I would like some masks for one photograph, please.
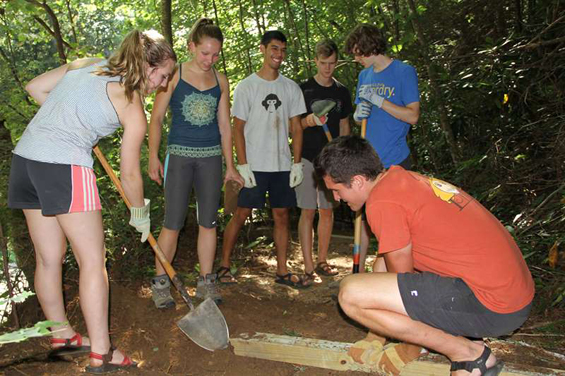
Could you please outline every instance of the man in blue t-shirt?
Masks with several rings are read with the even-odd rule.
[[[367,24],[359,24],[347,37],[345,43],[346,53],[353,54],[356,61],[365,67],[359,75],[355,101],[357,106],[354,115],[354,119],[357,123],[367,118],[366,138],[376,151],[385,168],[398,164],[406,169],[411,169],[410,154],[406,139],[410,126],[417,123],[420,113],[419,95],[417,75],[414,67],[385,55],[387,46],[386,41],[378,27]],[[365,220],[362,227],[360,254],[360,271],[364,272],[364,263],[369,242],[369,234]]]

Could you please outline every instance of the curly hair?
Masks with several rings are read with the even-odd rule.
[[[346,53],[356,55],[367,56],[383,54],[386,52],[387,46],[386,40],[382,34],[381,30],[376,26],[368,24],[360,24],[353,29],[346,38],[345,43],[345,49]]]
[[[170,45],[163,36],[154,30],[142,32],[138,30],[134,30],[127,34],[117,51],[114,52],[108,60],[106,65],[99,69],[96,74],[104,76],[121,76],[120,82],[125,88],[125,94],[128,101],[132,101],[134,92],[145,94],[148,82],[147,71],[147,64],[151,67],[156,67],[170,59],[176,61],[176,55]]]

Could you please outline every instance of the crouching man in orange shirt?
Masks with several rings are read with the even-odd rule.
[[[315,163],[316,172],[322,177],[336,200],[345,200],[354,212],[365,204],[368,222],[379,243],[379,257],[373,266],[377,273],[349,275],[340,284],[339,303],[348,316],[369,328],[371,332],[411,344],[419,350],[421,346],[445,355],[450,359],[452,375],[498,375],[504,366],[483,342],[482,337],[495,337],[507,334],[520,327],[528,317],[534,293],[534,283],[520,250],[507,230],[486,208],[464,191],[446,182],[404,170],[400,165],[384,169],[376,153],[367,141],[355,136],[336,138],[324,148]],[[362,354],[358,361],[377,361],[380,368],[393,373],[399,373],[398,361],[385,354],[386,347],[371,354]]]

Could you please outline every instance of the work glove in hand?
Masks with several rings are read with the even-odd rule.
[[[144,199],[145,206],[141,207],[131,207],[130,211],[131,215],[129,224],[137,229],[136,230],[142,234],[141,238],[141,242],[145,242],[147,239],[150,232],[150,207],[149,209],[150,199]]]
[[[290,175],[290,187],[293,188],[297,186],[302,182],[303,178],[303,163],[294,163],[291,168]]]
[[[316,126],[321,126],[327,122],[327,117],[326,115],[319,117],[313,113],[309,115],[308,114],[307,124],[309,124],[311,126],[318,125]]]
[[[367,101],[379,108],[381,108],[384,100],[384,98],[376,93],[376,88],[372,86],[368,85],[361,85],[358,96],[359,96],[359,98]]]
[[[368,118],[370,114],[371,110],[371,106],[372,105],[367,102],[363,101],[357,105],[355,112],[353,116],[355,121],[360,122],[364,119]]]
[[[239,173],[244,180],[244,187],[247,188],[252,188],[256,186],[256,182],[255,177],[249,165],[250,164],[243,164],[241,165],[237,165],[237,169]]]

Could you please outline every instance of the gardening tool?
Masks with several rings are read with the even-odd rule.
[[[173,283],[190,309],[190,312],[177,322],[177,326],[194,342],[202,348],[212,351],[227,348],[229,339],[229,334],[227,324],[223,315],[213,300],[210,298],[205,299],[199,306],[195,308],[180,277],[175,271],[167,260],[151,232],[147,238],[157,258],[163,267]],[[113,170],[98,147],[96,145],[94,152],[117,189],[129,210],[131,205],[124,192],[120,181],[116,176]]]
[[[313,103],[312,108],[313,113],[319,118],[320,118],[328,114],[335,106],[336,102],[329,100],[321,100]],[[327,117],[325,122],[322,126],[328,140],[328,141],[332,141],[332,137],[327,124]]]
[[[354,238],[353,261],[353,273],[359,273],[360,250],[361,240],[362,213],[362,208],[356,212],[354,234]],[[367,119],[363,119],[361,127],[361,137],[365,138],[366,135]]]

